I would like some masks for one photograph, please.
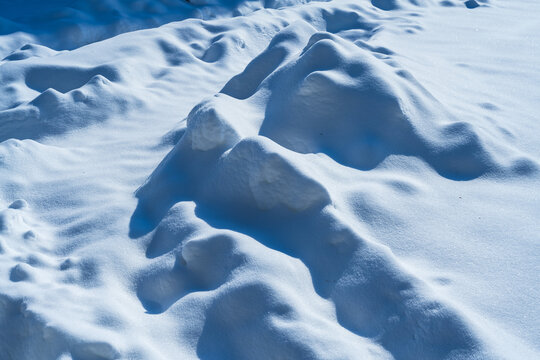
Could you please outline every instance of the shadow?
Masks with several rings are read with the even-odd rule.
[[[136,283],[136,295],[147,314],[160,314],[166,311],[175,303],[183,297],[192,293],[204,291],[210,291],[220,286],[221,283],[212,284],[203,286],[196,281],[196,277],[186,269],[185,264],[181,264],[181,258],[176,259],[174,266],[171,270],[164,270],[156,272],[152,272],[138,279]]]
[[[173,1],[161,2],[160,7],[152,7],[151,1],[142,1],[131,0],[119,2],[103,1],[91,1],[53,0],[44,2],[40,0],[0,0],[0,35],[6,35],[21,32],[34,36],[42,44],[57,50],[70,50],[94,42],[103,40],[125,32],[156,27],[174,21],[195,17],[195,7],[187,1]]]

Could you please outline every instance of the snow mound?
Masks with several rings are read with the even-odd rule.
[[[275,36],[266,50],[253,60],[242,73],[231,79],[220,93],[197,104],[187,117],[186,127],[175,146],[136,194],[139,202],[130,222],[130,236],[147,239],[146,255],[154,261],[136,280],[138,298],[149,314],[180,313],[186,308],[206,319],[196,347],[200,357],[259,358],[273,354],[278,358],[354,358],[361,354],[370,358],[427,359],[472,359],[495,355],[484,330],[486,326],[434,293],[430,287],[404,267],[388,248],[378,243],[348,209],[345,193],[334,183],[352,168],[364,170],[366,179],[387,157],[397,155],[419,158],[444,177],[463,180],[491,174],[521,175],[536,169],[536,165],[470,123],[457,120],[405,70],[396,65],[386,49],[373,49],[362,42],[352,43],[330,33],[320,32],[303,23],[295,23]],[[384,188],[401,189],[408,196],[415,196],[415,186],[396,177],[380,185]],[[322,324],[340,336],[320,338],[316,329]],[[366,198],[364,206],[372,213],[377,206]],[[350,341],[355,347],[338,345]],[[516,170],[523,165],[525,172]]]
[[[532,89],[540,82],[532,47],[516,47],[537,24],[522,17],[521,5],[485,6],[489,1],[439,0],[335,0],[327,2],[296,0],[100,0],[0,1],[0,294],[0,358],[72,360],[123,359],[453,359],[536,359],[535,265],[536,186],[539,180],[536,107]]]
[[[395,154],[420,157],[445,178],[468,179],[495,172],[526,173],[537,170],[537,165],[504,143],[504,137],[494,138],[470,121],[456,119],[404,69],[399,67],[389,55],[368,49],[360,42],[354,44],[332,34],[319,32],[312,35],[300,53],[288,52],[281,43],[273,43],[240,74],[232,79],[223,89],[222,93],[247,102],[266,105],[259,107],[259,115],[249,115],[259,127],[258,134],[269,138],[283,146],[300,153],[324,153],[343,165],[365,170],[374,168],[390,155]],[[277,61],[275,54],[280,51],[288,54]]]
[[[32,68],[26,75],[26,85],[32,90],[39,93],[35,98],[28,102],[0,112],[0,124],[1,140],[12,138],[22,139],[26,138],[37,139],[48,135],[57,134],[106,120],[107,116],[103,116],[103,110],[107,109],[110,114],[125,112],[130,108],[137,108],[142,103],[121,86],[115,84],[115,78],[105,69],[58,68],[52,69],[44,68]],[[16,87],[11,87],[15,91]]]
[[[120,67],[116,64],[90,64],[86,65],[76,62],[77,56],[66,52],[57,52],[42,46],[27,44],[4,59],[1,65],[4,70],[0,92],[4,95],[0,103],[0,140],[12,138],[25,139],[23,138],[37,139],[45,136],[62,133],[98,122],[102,122],[114,114],[125,113],[130,109],[136,109],[142,105],[142,101],[123,84]]]
[[[96,58],[92,47],[84,47],[71,51],[56,51],[44,46],[28,43],[13,51],[0,62],[0,141],[11,138],[24,139],[37,139],[60,134],[97,124],[102,124],[111,118],[119,115],[128,118],[135,113],[173,95],[178,79],[187,74],[201,74],[208,66],[221,65],[236,55],[250,53],[246,48],[260,39],[246,31],[251,25],[236,26],[230,23],[214,25],[194,19],[179,24],[154,30],[144,30],[134,34],[126,34],[95,44],[102,57]],[[270,32],[276,31],[273,22],[267,21],[258,25]],[[236,66],[226,65],[234,70],[227,69],[228,74],[239,72],[244,62],[237,62]],[[196,82],[186,85],[186,92],[199,90],[202,85]],[[222,86],[223,80],[219,80],[219,85],[212,85],[217,80],[207,79],[214,93]],[[138,58],[146,58],[149,62],[140,62]]]
[[[285,358],[349,358],[360,354],[375,359],[404,358],[446,358],[459,353],[462,359],[473,358],[483,351],[483,343],[468,320],[451,306],[433,296],[428,288],[399,265],[389,250],[366,238],[365,234],[345,219],[344,215],[331,206],[317,209],[290,209],[284,214],[260,208],[254,199],[249,215],[236,210],[198,201],[180,201],[167,213],[154,235],[153,245],[158,234],[163,242],[163,225],[191,219],[190,229],[179,236],[171,233],[169,251],[159,257],[175,255],[174,267],[157,262],[142,271],[138,283],[138,296],[149,313],[182,312],[187,307],[195,318],[200,316],[206,319],[197,346],[199,356],[213,358],[219,355],[234,358],[274,358],[267,354],[276,354]],[[208,224],[224,217],[229,220],[226,226],[234,230],[219,230]],[[332,330],[330,335],[319,332],[320,327]],[[220,220],[214,226],[221,227],[225,224]],[[218,191],[227,191],[225,183]]]

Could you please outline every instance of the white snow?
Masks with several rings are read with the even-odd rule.
[[[516,359],[540,359],[540,117],[540,3],[533,0],[333,0],[328,2],[297,0],[88,0],[0,1],[0,360],[211,359]]]

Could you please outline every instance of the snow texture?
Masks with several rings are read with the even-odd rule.
[[[216,359],[368,359],[425,360],[540,359],[540,325],[538,277],[540,270],[540,110],[539,23],[531,14],[540,13],[540,3],[530,0],[507,2],[496,0],[331,0],[168,0],[0,1],[0,360]]]

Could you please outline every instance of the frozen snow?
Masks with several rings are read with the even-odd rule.
[[[333,0],[328,2],[297,0],[168,0],[0,1],[0,359],[33,360],[180,359],[540,359],[540,237],[540,36],[540,3],[532,0]]]

